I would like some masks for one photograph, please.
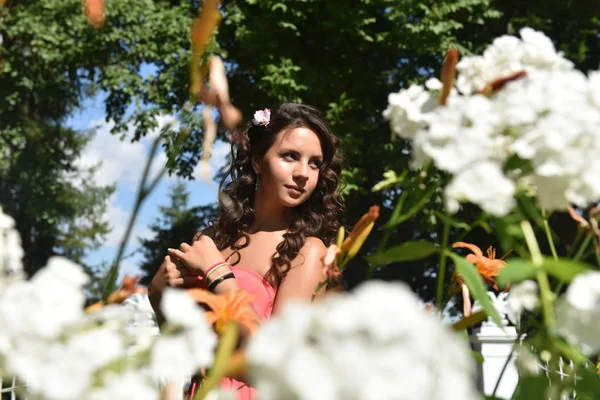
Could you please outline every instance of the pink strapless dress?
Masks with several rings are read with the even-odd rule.
[[[237,266],[231,266],[233,272],[240,288],[255,296],[252,304],[258,316],[264,320],[269,318],[273,309],[276,292],[275,288],[257,272],[251,269]],[[241,381],[229,378],[224,378],[221,384],[221,389],[229,391],[234,391],[238,400],[253,400],[257,398],[257,391],[252,387]],[[196,287],[206,289],[206,285],[200,276]]]

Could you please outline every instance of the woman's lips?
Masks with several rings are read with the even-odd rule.
[[[292,193],[297,196],[299,196],[303,194],[305,190],[297,186],[291,185],[285,185],[286,188]]]

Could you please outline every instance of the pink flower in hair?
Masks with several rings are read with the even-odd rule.
[[[253,118],[252,123],[255,125],[267,126],[269,124],[270,120],[271,113],[270,109],[265,108],[264,110],[260,110],[255,112]]]

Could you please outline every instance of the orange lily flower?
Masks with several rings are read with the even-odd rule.
[[[259,320],[255,313],[249,308],[254,298],[254,296],[242,290],[233,291],[223,295],[215,294],[203,289],[193,288],[185,291],[197,302],[206,304],[211,309],[205,313],[205,315],[209,324],[214,324],[217,332],[222,333],[229,322],[236,322],[242,326],[246,327],[250,332],[255,332],[259,325]]]
[[[473,254],[466,255],[467,262],[468,261],[476,266],[477,270],[486,282],[492,286],[497,292],[499,289],[494,278],[498,276],[501,269],[506,263],[504,260],[495,258],[496,252],[494,248],[490,246],[487,250],[487,257],[484,256],[480,248],[475,245],[463,242],[455,242],[452,247],[455,248],[466,248],[472,251]],[[459,284],[462,285],[462,280],[458,274],[456,278]]]

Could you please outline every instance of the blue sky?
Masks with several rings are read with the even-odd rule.
[[[116,191],[109,201],[106,217],[112,229],[105,242],[98,248],[87,256],[85,261],[93,265],[106,261],[110,263],[114,259],[134,206],[138,186],[147,157],[152,139],[147,137],[136,143],[129,142],[131,135],[123,141],[110,133],[111,123],[105,121],[104,94],[100,93],[96,97],[87,99],[79,109],[71,115],[67,122],[70,127],[79,130],[87,130],[95,126],[97,133],[78,161],[82,165],[94,165],[102,162],[95,178],[98,184],[116,184]],[[143,204],[125,253],[128,254],[140,247],[138,237],[148,238],[153,235],[149,227],[159,215],[159,206],[168,204],[169,187],[179,180],[174,176],[165,176],[160,183]],[[217,200],[217,183],[201,180],[198,170],[195,172],[196,181],[185,181],[190,194],[190,206],[209,204]],[[221,142],[216,144],[212,153],[211,167],[214,172],[224,163],[229,150],[229,145]],[[122,261],[120,275],[139,273],[140,253]],[[155,174],[167,160],[162,148],[153,163],[151,177]],[[158,133],[158,129],[148,135],[152,137]],[[165,121],[172,116],[163,116]],[[190,239],[182,237],[182,242]]]

